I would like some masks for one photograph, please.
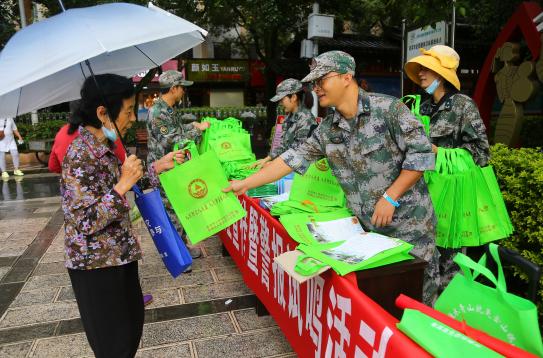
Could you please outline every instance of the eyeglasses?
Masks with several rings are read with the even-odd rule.
[[[324,83],[325,80],[330,78],[335,77],[342,75],[343,74],[335,74],[337,75],[327,76],[329,77],[324,76],[311,82],[313,87],[313,88],[317,88],[317,87],[322,89],[322,87]]]

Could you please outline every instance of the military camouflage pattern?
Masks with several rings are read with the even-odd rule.
[[[289,114],[283,124],[283,129],[281,137],[281,142],[279,146],[270,151],[269,156],[273,159],[291,148],[296,149],[309,138],[314,130],[318,125],[314,116],[308,109],[303,108],[297,112]]]
[[[420,110],[421,114],[431,116],[430,127],[430,139],[432,143],[438,147],[449,148],[464,148],[470,152],[475,162],[480,166],[487,166],[490,156],[489,145],[485,127],[476,104],[471,98],[463,94],[457,93],[452,95],[441,103],[433,115],[433,103],[431,98],[422,103]]]
[[[191,86],[193,83],[193,81],[188,81],[184,79],[181,72],[173,70],[169,70],[162,73],[159,77],[159,84],[161,88],[168,88],[179,85],[184,86]]]
[[[337,111],[330,115],[319,125],[310,138],[296,149],[291,149],[280,156],[288,166],[300,174],[304,173],[312,162],[326,157],[333,172],[346,194],[348,206],[360,220],[366,230],[402,239],[414,245],[413,253],[429,262],[426,272],[424,287],[424,301],[428,304],[433,303],[439,286],[438,253],[435,247],[435,228],[436,220],[426,183],[421,179],[398,200],[401,205],[395,211],[391,224],[383,228],[377,228],[370,224],[375,205],[400,174],[401,169],[420,171],[433,170],[435,162],[435,157],[431,150],[431,145],[421,124],[400,100],[390,96],[366,92],[359,88],[358,115],[348,121]]]
[[[310,72],[306,77],[302,79],[302,82],[311,82],[331,72],[335,72],[343,74],[349,73],[354,75],[355,71],[355,62],[352,56],[342,51],[329,51],[320,55],[313,59],[313,63],[310,67]]]
[[[276,95],[269,100],[272,102],[278,102],[283,98],[288,95],[297,93],[302,90],[303,85],[300,81],[295,79],[290,78],[283,81],[277,86],[276,91]]]
[[[182,124],[181,118],[175,114],[174,110],[160,97],[150,109],[147,120],[148,142],[147,141],[148,149],[147,163],[149,167],[155,161],[161,158],[172,150],[175,143],[183,143],[188,140],[194,140],[201,135],[201,131],[192,125],[192,123],[186,124]],[[162,188],[160,187],[161,196],[167,212],[179,233],[181,235],[183,230]]]
[[[436,109],[431,98],[422,103],[420,110],[421,114],[431,116],[430,127],[430,139],[432,143],[438,147],[449,148],[465,148],[471,153],[474,160],[479,166],[487,166],[490,155],[488,139],[487,139],[485,126],[481,118],[477,107],[473,100],[469,97],[459,93],[447,97]],[[440,256],[439,262],[440,278],[440,292],[444,289],[459,270],[458,266],[453,260],[454,256],[462,249],[451,249],[439,248]]]
[[[172,150],[175,143],[182,143],[188,140],[194,140],[201,135],[201,131],[195,127],[192,123],[187,124],[183,124],[181,117],[176,115],[174,109],[167,104],[162,98],[159,98],[154,105],[150,108],[147,120],[148,140],[148,153],[147,162],[149,164],[161,158]]]

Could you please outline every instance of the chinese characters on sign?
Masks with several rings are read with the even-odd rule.
[[[245,282],[271,314],[299,356],[314,357],[426,357],[427,353],[399,331],[396,327],[397,320],[365,295],[349,280],[334,273],[330,270],[301,284],[292,278],[277,265],[273,259],[284,252],[293,250],[297,245],[288,235],[282,226],[252,200],[242,195],[239,199],[248,213],[246,217],[220,233],[220,237],[242,274]]]
[[[243,82],[249,78],[249,65],[247,61],[241,60],[200,60],[196,59],[187,61],[186,69],[187,71],[187,79],[196,82]]]

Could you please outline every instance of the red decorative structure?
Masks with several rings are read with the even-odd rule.
[[[534,2],[523,2],[518,8],[501,31],[488,54],[478,79],[473,98],[477,104],[486,127],[489,128],[492,108],[496,95],[496,88],[492,71],[492,63],[498,49],[506,42],[514,42],[519,41],[524,38],[534,61],[539,58],[541,44],[540,35],[533,20],[538,15],[542,12],[541,6]]]

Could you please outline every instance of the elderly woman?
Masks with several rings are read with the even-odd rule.
[[[96,357],[133,357],[137,350],[142,333],[144,313],[141,287],[139,282],[137,261],[142,257],[141,250],[131,227],[128,204],[125,195],[144,174],[141,161],[134,155],[127,157],[121,167],[119,159],[114,155],[114,144],[118,134],[123,135],[135,120],[133,109],[135,102],[133,85],[129,79],[117,75],[108,74],[86,79],[81,90],[81,103],[70,121],[69,135],[78,130],[79,134],[70,145],[62,164],[61,192],[65,221],[65,241],[66,263],[82,321],[89,343]],[[154,186],[158,185],[157,174],[173,167],[174,161],[183,162],[183,154],[179,151],[169,153],[149,166],[146,174]]]

